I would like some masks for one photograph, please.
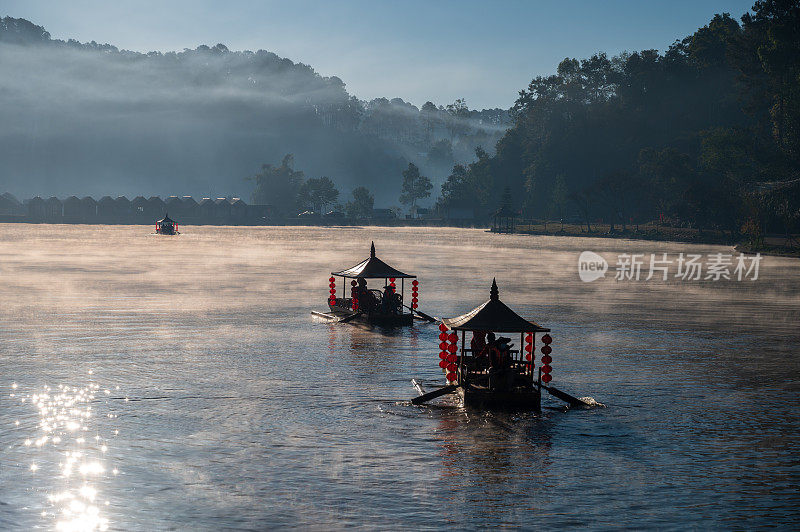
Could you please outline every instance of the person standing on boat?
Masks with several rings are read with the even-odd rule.
[[[371,293],[367,286],[367,281],[363,278],[358,278],[357,296],[359,303],[359,308],[364,311],[371,312],[374,310],[377,305],[375,296]]]
[[[476,356],[476,369],[481,370],[481,371],[486,368],[490,368],[492,364],[492,361],[497,355],[496,335],[492,332],[488,332],[486,336],[486,340],[483,347]]]
[[[509,389],[513,375],[510,368],[510,349],[511,347],[509,338],[501,338],[492,342],[493,348],[489,354],[490,358],[489,379],[490,389],[494,390],[501,389]]]
[[[398,308],[397,297],[393,289],[390,285],[386,285],[384,289],[382,296],[381,305],[381,309],[382,313],[387,314],[397,314]]]
[[[471,353],[475,362],[475,369],[483,369],[486,365],[486,352],[485,352],[487,344],[486,339],[486,331],[473,331],[473,335],[470,344]]]
[[[486,346],[486,331],[473,331],[473,336],[470,343],[471,351],[473,356],[477,357],[483,351]]]

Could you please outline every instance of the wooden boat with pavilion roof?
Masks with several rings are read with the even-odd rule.
[[[163,235],[174,235],[179,234],[178,229],[178,224],[168,216],[168,213],[165,213],[165,217],[163,219],[156,221],[156,233]]]
[[[419,283],[414,275],[405,273],[387,264],[376,256],[374,243],[373,241],[369,257],[348,269],[332,272],[329,280],[330,294],[328,300],[330,312],[324,313],[313,311],[314,315],[340,321],[359,321],[374,325],[389,326],[406,326],[412,324],[418,304]],[[347,290],[347,281],[349,280],[350,297],[336,297],[336,281],[340,277]],[[411,279],[411,305],[404,304],[406,279]],[[381,289],[374,289],[367,286],[368,280],[382,280]],[[398,290],[398,280],[400,285]]]
[[[471,311],[458,317],[442,319],[439,328],[440,366],[444,372],[448,385],[436,391],[413,399],[411,403],[418,404],[447,393],[459,393],[464,406],[541,410],[541,391],[550,380],[551,344],[550,330],[520,316],[500,300],[497,284],[493,279],[489,300]],[[498,351],[497,364],[492,363],[490,348],[474,353],[467,332],[473,332],[472,337],[491,332],[499,335],[494,345]],[[541,334],[542,367],[535,368],[535,335]],[[501,338],[502,333],[519,335],[521,349],[511,349],[510,338]]]

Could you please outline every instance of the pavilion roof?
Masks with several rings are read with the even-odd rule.
[[[375,247],[373,242],[371,248],[371,252],[369,257],[356,265],[348,269],[336,272],[332,272],[332,275],[336,275],[348,278],[414,278],[417,276],[404,273],[390,266],[375,256]]]
[[[456,330],[504,332],[549,332],[550,329],[542,327],[535,323],[527,320],[517,314],[499,299],[499,291],[495,280],[493,280],[489,300],[471,311],[458,317],[441,319],[449,329]]]

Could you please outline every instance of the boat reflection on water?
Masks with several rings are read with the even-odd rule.
[[[448,492],[459,495],[460,499],[453,501],[460,515],[451,516],[448,521],[455,523],[484,522],[488,519],[497,524],[512,522],[520,512],[537,512],[537,491],[546,488],[551,472],[552,428],[553,420],[544,415],[532,413],[489,412],[455,406],[456,400],[452,397],[453,406],[431,410],[440,416],[436,432],[442,465],[439,482],[448,486]]]

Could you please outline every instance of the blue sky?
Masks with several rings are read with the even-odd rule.
[[[510,107],[520,90],[535,76],[552,73],[563,57],[586,57],[599,50],[610,54],[652,48],[661,50],[708,22],[715,13],[728,12],[737,19],[752,6],[754,0],[676,0],[659,2],[618,0],[572,1],[418,1],[259,1],[229,0],[123,1],[72,0],[68,2],[48,0],[0,0],[0,16],[23,17],[43,26],[56,38],[103,41],[134,51],[175,50],[222,42],[232,49],[265,49],[313,67],[322,75],[337,75],[346,83],[349,91],[362,99],[400,97],[419,106],[429,99],[442,105],[464,96],[472,108]]]

